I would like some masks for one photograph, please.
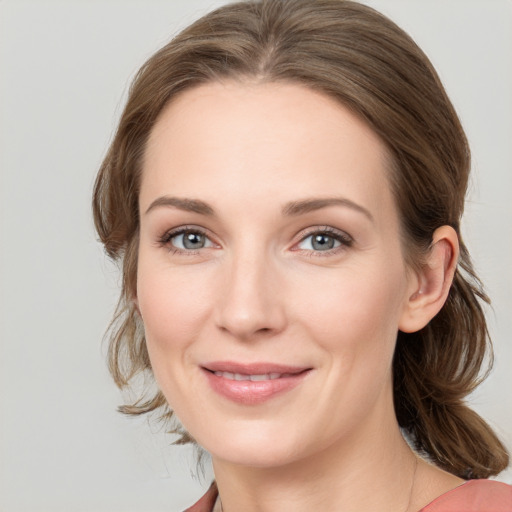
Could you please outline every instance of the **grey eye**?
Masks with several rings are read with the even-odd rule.
[[[309,237],[304,238],[299,245],[300,249],[318,251],[326,251],[340,246],[341,242],[334,237],[326,233],[319,232],[308,236]]]
[[[172,237],[171,241],[174,246],[179,249],[190,250],[195,250],[204,248],[212,245],[211,241],[202,233],[195,231],[186,231]]]

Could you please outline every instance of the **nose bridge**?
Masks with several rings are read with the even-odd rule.
[[[230,254],[225,263],[221,293],[222,298],[219,302],[218,319],[218,326],[222,329],[241,339],[246,339],[258,334],[279,332],[284,328],[285,322],[284,310],[279,287],[279,279],[276,264],[269,255],[266,249],[249,242],[244,244],[239,244]]]

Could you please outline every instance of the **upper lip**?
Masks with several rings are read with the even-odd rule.
[[[226,372],[247,375],[261,375],[273,373],[286,374],[297,374],[312,368],[304,366],[287,365],[267,362],[245,363],[234,362],[232,361],[213,361],[202,365],[203,368],[212,372]]]

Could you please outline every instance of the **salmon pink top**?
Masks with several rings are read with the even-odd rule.
[[[452,490],[445,493],[417,512],[512,512],[512,486],[499,482],[487,480],[470,480]],[[203,497],[194,505],[183,512],[215,512],[220,509],[219,503],[216,505],[218,493],[215,481]]]
[[[418,512],[512,512],[512,486],[499,482],[481,479],[483,480],[470,480],[440,496]]]

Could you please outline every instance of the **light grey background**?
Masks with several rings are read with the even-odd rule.
[[[142,63],[175,32],[221,1],[204,0],[0,1],[0,512],[149,511],[179,511],[196,499],[208,483],[208,474],[201,483],[190,476],[195,467],[193,450],[168,446],[169,440],[143,419],[128,420],[114,411],[121,398],[105,369],[102,336],[117,298],[118,275],[95,240],[90,212],[90,196],[93,180],[122,107],[128,82]],[[512,197],[512,2],[503,0],[375,0],[367,2],[385,12],[411,33],[433,60],[462,118],[474,152],[474,172],[464,229],[465,236],[495,306],[489,318],[496,349],[496,362],[493,374],[471,399],[474,406],[495,428],[512,450]],[[512,484],[512,471],[507,471],[499,478]]]

